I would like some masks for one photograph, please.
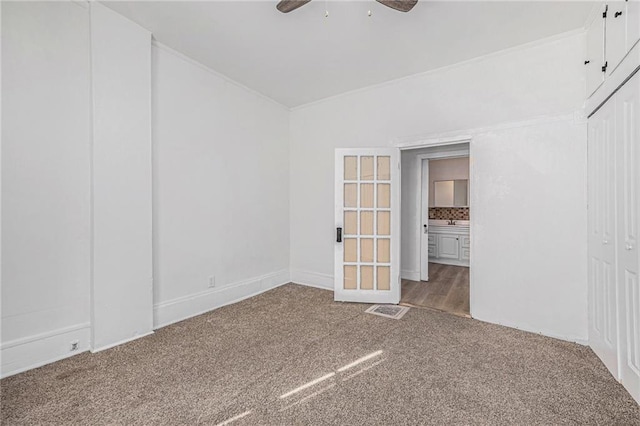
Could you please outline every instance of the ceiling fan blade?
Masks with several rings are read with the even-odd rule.
[[[375,0],[382,4],[393,9],[403,12],[408,12],[417,4],[418,0]]]
[[[277,4],[276,9],[283,13],[287,13],[292,11],[306,4],[312,0],[282,0]]]

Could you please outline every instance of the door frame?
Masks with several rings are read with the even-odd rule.
[[[470,185],[469,200],[469,206],[470,210],[475,198],[474,187],[472,136],[467,134],[451,136],[428,138],[397,143],[394,145],[401,150],[400,160],[402,169],[402,152],[424,148],[438,148],[453,145],[458,145],[467,144],[466,148],[444,152],[439,152],[422,154],[418,157],[430,157],[425,159],[439,159],[460,157],[464,157],[468,156],[470,160],[469,169],[469,181]],[[418,234],[417,242],[415,249],[420,257],[420,275],[422,275],[422,253],[423,249],[422,236],[423,232],[422,228],[423,198],[423,174],[422,170],[424,158],[419,158],[415,176],[411,179],[416,179],[417,187],[421,189],[421,194],[418,198],[418,202],[414,206],[416,214],[420,221],[416,231]],[[469,263],[470,271],[470,314],[473,318],[473,284],[474,278],[473,269],[474,236],[474,216],[470,214],[470,223],[469,236],[471,240],[471,254]],[[428,242],[423,245],[428,257]],[[428,217],[428,198],[425,212]],[[428,187],[428,174],[427,176],[427,189]],[[402,201],[401,204],[401,214],[402,216]]]
[[[470,157],[469,148],[445,152],[437,152],[419,155],[417,157],[419,180],[418,188],[420,188],[420,194],[417,212],[421,225],[417,231],[419,235],[420,246],[419,250],[420,256],[420,281],[429,281],[428,272],[428,262],[424,263],[424,259],[428,259],[428,218],[427,220],[427,231],[425,234],[423,220],[428,217],[429,209],[429,160],[448,159]],[[468,176],[471,177],[471,172]]]

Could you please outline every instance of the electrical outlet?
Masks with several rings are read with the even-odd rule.
[[[213,275],[209,277],[209,283],[208,287],[210,288],[214,288],[216,284],[215,280],[215,276]]]
[[[70,344],[70,351],[77,351],[79,348],[79,342],[77,341],[72,341]]]

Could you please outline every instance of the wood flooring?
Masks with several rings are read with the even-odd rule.
[[[466,267],[429,263],[429,282],[421,281],[402,280],[401,304],[410,306],[430,308],[451,313],[462,316],[470,316],[469,301],[469,268]]]

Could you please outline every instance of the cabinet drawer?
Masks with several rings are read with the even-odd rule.
[[[470,258],[470,249],[468,248],[462,248],[461,251],[461,259],[464,260],[469,260]]]
[[[436,246],[434,245],[429,245],[428,248],[428,256],[431,257],[436,257]]]
[[[461,236],[460,239],[461,243],[461,247],[466,248],[470,248],[470,237],[468,236]]]
[[[432,234],[431,234],[429,235],[428,236],[428,243],[431,245],[436,243],[436,236]]]

